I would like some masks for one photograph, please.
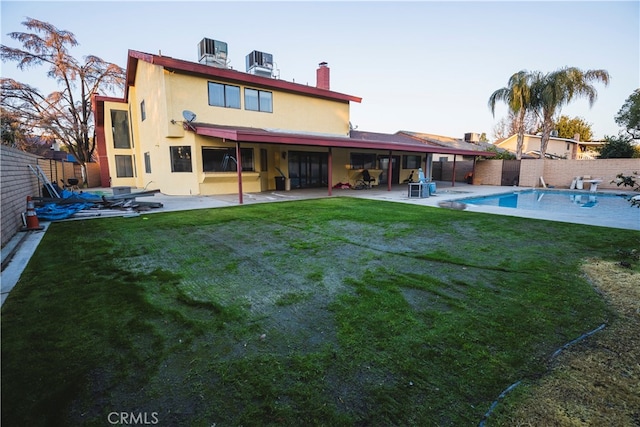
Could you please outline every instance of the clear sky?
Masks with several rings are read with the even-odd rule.
[[[508,112],[501,104],[493,118],[486,104],[492,92],[506,85],[510,76],[520,70],[552,71],[565,66],[574,66],[583,69],[606,69],[612,78],[609,87],[597,83],[598,99],[592,109],[586,100],[579,100],[562,109],[562,113],[571,117],[579,116],[592,125],[595,138],[618,134],[620,129],[613,119],[624,102],[640,84],[640,2],[552,1],[497,1],[327,2],[289,1],[285,2],[211,1],[182,2],[164,1],[127,2],[59,1],[0,1],[2,44],[18,47],[18,42],[9,38],[7,33],[27,31],[21,23],[29,16],[73,33],[80,44],[70,52],[78,58],[91,54],[125,67],[128,49],[198,62],[197,44],[205,37],[228,43],[230,64],[235,69],[245,72],[245,56],[254,50],[272,53],[281,79],[315,86],[317,64],[326,61],[331,71],[331,90],[364,98],[361,103],[351,103],[351,122],[360,130],[392,133],[402,129],[462,138],[465,132],[486,133],[491,140],[496,122]],[[13,63],[2,63],[2,75],[50,92],[43,67],[24,74],[17,70]]]

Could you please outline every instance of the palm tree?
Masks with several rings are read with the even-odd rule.
[[[597,92],[591,82],[602,82],[606,87],[610,79],[608,71],[600,69],[583,71],[575,67],[566,67],[547,74],[536,73],[532,77],[532,105],[542,121],[542,133],[540,151],[541,158],[545,157],[548,142],[555,123],[562,107],[577,97],[586,97],[592,107],[597,97]]]
[[[490,110],[495,118],[495,106],[497,101],[502,101],[506,103],[509,109],[516,118],[517,141],[516,150],[516,159],[521,160],[525,129],[525,118],[526,114],[531,108],[531,73],[523,70],[512,75],[508,82],[508,86],[497,90],[490,96],[488,103]]]

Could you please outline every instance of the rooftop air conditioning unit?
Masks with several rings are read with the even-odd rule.
[[[477,133],[465,133],[464,140],[466,142],[475,143],[479,142],[479,134]]]
[[[228,48],[227,43],[215,40],[205,38],[198,44],[199,63],[220,68],[227,68],[227,60]]]
[[[246,71],[251,74],[257,75],[270,78],[273,77],[273,55],[271,54],[258,51],[255,50],[246,56]]]

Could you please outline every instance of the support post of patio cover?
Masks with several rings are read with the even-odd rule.
[[[433,154],[431,153],[427,153],[425,159],[425,176],[429,182],[433,180],[433,170],[432,172],[433,164]]]
[[[456,186],[455,185],[455,181],[456,165],[456,161],[457,155],[454,154],[453,168],[452,177],[452,187]]]
[[[236,142],[236,166],[238,177],[238,186],[239,204],[243,205],[243,198],[242,175],[242,164],[240,144],[239,142]]]
[[[392,171],[393,173],[392,166],[392,160],[393,160],[392,156],[392,152],[390,149],[389,153],[388,166],[387,177],[388,191],[391,191],[392,183]]]
[[[330,146],[328,149],[328,196],[332,196],[332,149]]]

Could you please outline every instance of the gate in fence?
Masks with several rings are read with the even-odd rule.
[[[502,186],[510,186],[519,184],[520,168],[521,160],[503,160],[501,183]]]

